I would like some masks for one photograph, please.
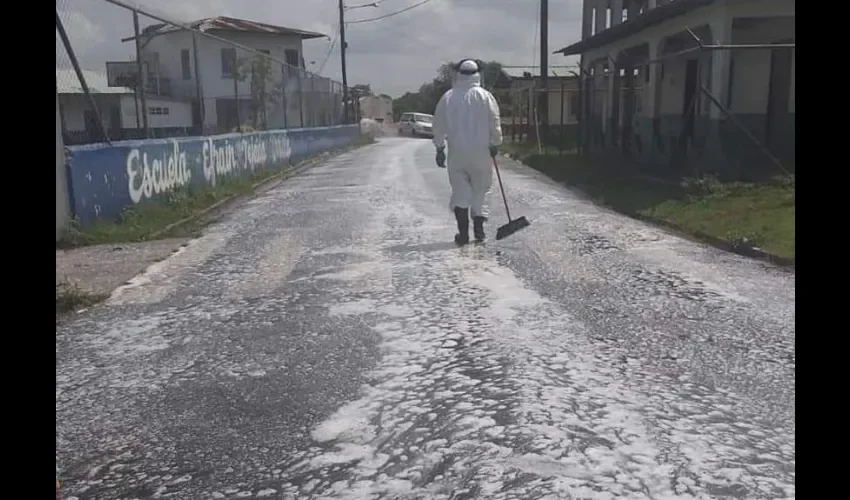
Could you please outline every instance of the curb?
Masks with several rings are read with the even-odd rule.
[[[146,241],[155,240],[173,230],[196,220],[201,219],[225,205],[249,199],[273,188],[278,184],[310,168],[332,156],[344,153],[350,150],[363,148],[375,143],[371,143],[354,148],[346,148],[325,152],[302,161],[267,178],[252,184],[252,192],[247,194],[235,194],[218,201],[199,212],[190,216],[172,223],[165,227],[148,235],[145,239]],[[269,185],[276,182],[274,186]]]
[[[623,212],[619,212],[632,218],[672,231],[686,238],[704,243],[721,250],[769,263],[795,272],[795,260],[774,255],[754,247],[739,247],[734,245],[723,239],[698,231],[687,231],[677,224],[663,219],[656,219],[640,214],[631,214]]]
[[[662,219],[657,219],[637,213],[631,213],[617,210],[610,206],[596,202],[593,198],[576,186],[568,186],[555,180],[559,184],[580,193],[595,204],[604,207],[631,218],[675,233],[680,236],[693,241],[697,241],[727,252],[757,260],[767,262],[785,270],[795,272],[795,259],[786,258],[774,255],[754,247],[738,247],[720,238],[698,231],[687,231],[678,224]],[[504,156],[523,166],[545,175],[544,173],[524,163],[512,155],[505,153]]]

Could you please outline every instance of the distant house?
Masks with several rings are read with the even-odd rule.
[[[534,122],[534,116],[528,116],[536,107],[541,90],[540,71],[539,66],[520,67],[510,66],[503,66],[500,75],[495,84],[496,88],[508,91],[511,96],[511,104],[515,109],[503,110],[503,124],[515,122],[519,123]],[[579,106],[578,81],[575,72],[566,67],[551,67],[549,71],[547,82],[548,90],[548,123],[553,126],[564,125],[576,125]]]
[[[249,72],[244,79],[233,79],[238,67],[244,71],[248,61],[256,55],[223,42],[164,24],[158,24],[146,27],[140,36],[142,40],[141,59],[146,69],[147,87],[153,94],[189,98],[203,103],[203,107],[195,105],[195,118],[199,121],[202,114],[204,130],[229,131],[236,127],[237,123],[247,124],[256,111],[256,103],[252,103],[252,79],[256,73]],[[339,113],[341,96],[334,98],[342,90],[333,88],[331,80],[305,77],[302,40],[325,38],[324,34],[228,17],[221,16],[190,22],[189,26],[202,32],[209,33],[269,55],[287,64],[271,63],[267,91],[285,90],[284,95],[275,102],[265,102],[264,118],[268,128],[278,128],[307,126],[327,121],[327,114]]]
[[[768,161],[768,157],[735,124],[743,123],[752,135],[788,164],[793,164],[795,152],[795,51],[790,45],[795,43],[795,0],[584,0],[581,40],[557,51],[565,56],[580,55],[585,79],[583,90],[582,134],[585,150],[592,154],[614,152],[652,164],[668,165],[678,158],[703,163],[732,172]],[[737,120],[730,120],[716,103],[731,111]],[[768,48],[779,43],[784,47]]]
[[[132,88],[108,86],[106,75],[95,71],[81,70],[110,140],[117,140],[143,137],[141,129],[141,107]],[[56,77],[60,119],[66,145],[98,142],[102,140],[97,122],[97,117],[84,92],[76,72],[72,69],[56,69]],[[147,102],[148,108],[148,122],[153,136],[186,135],[185,131],[192,127],[191,106],[189,102],[163,97],[150,97]]]
[[[371,95],[360,97],[359,102],[361,118],[365,118],[372,119],[380,123],[393,123],[393,101],[391,97],[383,94],[377,96]]]

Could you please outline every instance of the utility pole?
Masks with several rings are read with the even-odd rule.
[[[548,4],[548,0],[540,0],[540,84],[541,90],[538,101],[538,118],[540,122],[540,128],[543,132],[543,139],[547,139],[549,135],[548,104]]]
[[[346,57],[347,41],[346,43],[345,32],[344,5],[343,0],[339,0],[339,26],[340,36],[341,68],[343,91],[343,111],[344,123],[348,123],[349,114],[348,111],[348,96],[349,98],[347,79]]]

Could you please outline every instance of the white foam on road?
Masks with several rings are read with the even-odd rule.
[[[277,236],[264,243],[257,256],[248,269],[243,269],[240,278],[227,284],[225,295],[228,299],[260,298],[271,295],[280,287],[285,284],[290,274],[298,263],[304,250],[301,233],[293,232]]]
[[[775,466],[768,471],[746,456],[762,448],[779,463],[793,463],[793,438],[765,423],[740,423],[731,408],[739,402],[735,395],[668,378],[617,347],[594,344],[587,326],[525,285],[513,271],[484,254],[468,251],[419,252],[396,253],[390,269],[408,279],[393,280],[393,291],[338,304],[330,309],[333,315],[379,315],[371,328],[381,336],[381,363],[368,376],[360,398],[339,409],[311,433],[320,446],[307,453],[293,475],[313,474],[308,492],[294,484],[284,485],[284,498],[369,499],[449,499],[466,492],[480,499],[633,499],[785,498],[794,496],[794,474]],[[412,245],[446,236],[444,213],[401,202],[392,212],[408,225],[394,226],[396,237]],[[420,181],[402,158],[386,178],[415,185]],[[709,287],[717,289],[726,299],[747,303],[714,274]],[[670,236],[641,226],[639,240],[659,241]],[[587,220],[598,221],[600,214],[586,213]],[[349,286],[357,287],[357,276],[350,275]],[[564,202],[550,197],[551,207]],[[741,432],[748,424],[755,433]]]
[[[382,310],[406,311],[402,318],[377,324],[373,329],[382,336],[382,364],[369,375],[373,383],[363,389],[363,397],[343,407],[312,431],[317,442],[334,444],[332,450],[312,456],[308,466],[317,469],[333,464],[349,464],[350,483],[345,488],[332,486],[322,498],[377,498],[383,494],[398,498],[440,497],[440,492],[461,489],[465,483],[474,483],[482,498],[522,498],[522,493],[544,488],[558,498],[570,498],[600,484],[599,478],[615,478],[605,489],[619,498],[642,497],[644,489],[657,498],[672,494],[668,478],[669,468],[655,461],[657,449],[649,439],[633,402],[622,404],[628,390],[619,387],[585,355],[576,332],[582,328],[569,317],[544,312],[550,305],[533,291],[523,286],[510,270],[486,261],[469,261],[454,254],[432,276],[462,275],[462,290],[476,291],[487,306],[474,313],[481,318],[480,330],[460,329],[465,310],[446,307],[441,321],[455,324],[450,328],[424,319],[432,310],[427,304],[418,304],[416,295],[338,305],[335,314],[360,314]],[[475,340],[489,344],[480,355],[511,357],[516,366],[504,377],[519,389],[521,404],[510,410],[516,423],[506,426],[497,422],[501,391],[506,404],[518,395],[471,377],[441,361],[446,347]],[[582,450],[572,449],[574,426],[607,441],[608,445]],[[423,485],[423,473],[445,460],[453,459],[452,471]],[[508,486],[521,472],[537,477],[525,489]],[[557,383],[547,371],[561,368],[570,379],[568,387]],[[582,416],[574,407],[593,406],[595,414]],[[429,415],[448,410],[438,426]],[[445,294],[457,292],[450,287],[442,287]],[[626,444],[617,441],[616,434],[630,441]],[[498,364],[489,364],[490,370],[498,371]]]
[[[226,232],[212,230],[203,237],[191,241],[186,245],[162,261],[153,264],[126,284],[114,290],[105,303],[109,306],[136,305],[149,305],[161,302],[177,288],[189,270],[195,268],[207,260],[213,253],[224,245],[232,235]]]
[[[380,359],[354,399],[308,430],[314,446],[294,453],[273,483],[256,485],[256,493],[231,488],[212,494],[286,498],[423,500],[468,498],[495,499],[625,499],[794,498],[794,430],[742,418],[736,410],[747,403],[731,391],[694,384],[685,365],[677,379],[624,349],[616,338],[595,342],[594,326],[542,296],[484,248],[441,248],[432,242],[449,241],[453,232],[444,204],[425,189],[427,172],[415,164],[421,141],[396,141],[378,145],[369,156],[368,200],[360,193],[359,202],[383,208],[367,213],[350,240],[322,247],[311,227],[264,239],[256,234],[263,218],[301,185],[281,186],[268,196],[250,204],[169,259],[154,266],[111,298],[109,305],[154,305],[183,290],[194,276],[230,300],[202,302],[188,307],[149,307],[128,318],[78,318],[73,340],[84,353],[57,366],[57,410],[76,417],[75,428],[86,422],[79,401],[112,401],[103,394],[155,391],[178,383],[200,359],[228,380],[259,378],[280,367],[262,359],[225,359],[231,347],[197,341],[218,325],[240,326],[231,319],[245,312],[239,296],[255,297],[250,313],[268,323],[285,313],[276,292],[291,283],[329,293],[325,311],[333,322],[350,322],[380,338]],[[662,268],[661,263],[645,257],[647,245],[656,245],[661,236],[576,205],[538,182],[524,187],[543,207],[584,211],[572,220],[610,233],[626,253]],[[749,306],[749,290],[727,286],[720,271],[701,264],[683,275],[708,278],[709,288],[726,289],[725,300]],[[247,255],[222,250],[238,235],[270,243]],[[675,267],[688,268],[686,257],[663,244],[661,256]],[[560,241],[553,237],[537,251],[551,265]],[[607,274],[590,267],[569,270],[587,280],[603,280]],[[307,261],[303,274],[288,281],[296,264]],[[675,334],[657,327],[646,338]],[[261,237],[284,227],[261,226]],[[191,477],[182,488],[206,486]],[[534,243],[535,228],[522,236]],[[215,270],[195,272],[202,262]],[[650,304],[668,305],[662,296]],[[132,411],[118,421],[132,422]],[[320,182],[307,176],[302,185]]]

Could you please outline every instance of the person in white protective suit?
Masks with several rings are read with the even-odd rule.
[[[453,67],[457,73],[453,87],[443,95],[436,106],[432,128],[434,136],[433,143],[437,149],[436,162],[439,167],[447,168],[451,190],[450,209],[454,212],[459,233],[455,236],[455,244],[462,245],[469,243],[469,218],[472,217],[474,238],[479,242],[485,239],[484,224],[489,216],[488,201],[492,180],[492,158],[496,156],[503,139],[501,130],[499,106],[493,95],[480,86],[480,72],[482,63],[472,60],[462,60]],[[445,151],[448,142],[448,159]]]

